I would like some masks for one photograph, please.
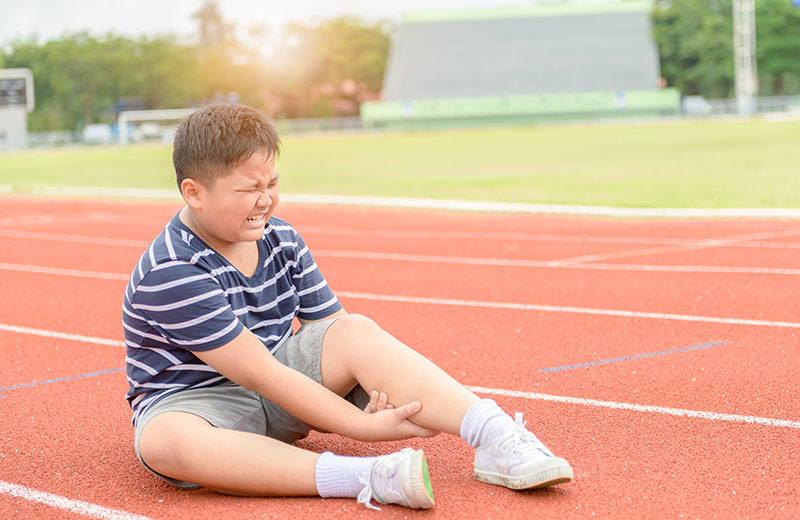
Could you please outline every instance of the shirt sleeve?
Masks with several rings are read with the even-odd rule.
[[[227,344],[239,335],[244,327],[231,308],[221,287],[209,273],[198,267],[185,262],[174,261],[164,264],[158,265],[147,273],[138,285],[132,299],[132,306],[146,322],[172,344],[190,351],[202,351],[211,350]]]
[[[292,280],[300,300],[298,318],[309,320],[318,320],[326,318],[342,308],[342,306],[328,284],[317,265],[310,251],[301,236],[295,232],[297,247],[297,260],[296,265],[292,272]]]

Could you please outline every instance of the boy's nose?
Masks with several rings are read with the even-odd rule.
[[[272,199],[270,195],[268,190],[264,190],[264,191],[260,193],[259,197],[257,200],[256,205],[260,207],[269,207],[272,203]]]

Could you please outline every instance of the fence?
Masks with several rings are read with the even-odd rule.
[[[318,132],[358,132],[367,129],[375,132],[376,128],[369,128],[360,117],[334,117],[332,118],[285,119],[275,121],[280,134],[298,134]],[[118,134],[110,131],[103,134],[109,136],[101,140],[88,134],[84,131],[29,132],[27,142],[29,148],[43,148],[75,145],[118,144]],[[735,99],[705,99],[701,97],[686,96],[681,99],[680,110],[671,115],[663,115],[664,118],[697,117],[729,117],[738,115],[738,107]],[[777,117],[795,118],[800,119],[800,96],[784,96],[782,97],[762,97],[755,100],[755,115],[771,114]],[[171,135],[148,136],[143,134],[131,140],[135,143],[148,142],[171,142]],[[531,124],[529,121],[510,118],[500,124]],[[570,117],[560,120],[581,121],[581,114],[574,114]],[[495,120],[485,120],[486,125],[498,124]],[[175,128],[165,128],[164,132],[172,132]],[[558,121],[554,118],[550,122]]]

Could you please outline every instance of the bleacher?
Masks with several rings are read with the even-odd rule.
[[[657,48],[650,33],[650,1],[624,0],[615,2],[536,4],[524,7],[413,14],[406,15],[393,41],[384,78],[383,101],[362,105],[362,116],[367,126],[400,126],[411,127],[477,123],[489,121],[537,120],[581,116],[650,114],[679,109],[679,95],[675,90],[659,88],[660,72]]]

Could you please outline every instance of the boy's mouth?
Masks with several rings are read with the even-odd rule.
[[[254,224],[263,221],[265,215],[261,214],[262,215],[251,216],[246,218],[247,223],[252,223]]]

